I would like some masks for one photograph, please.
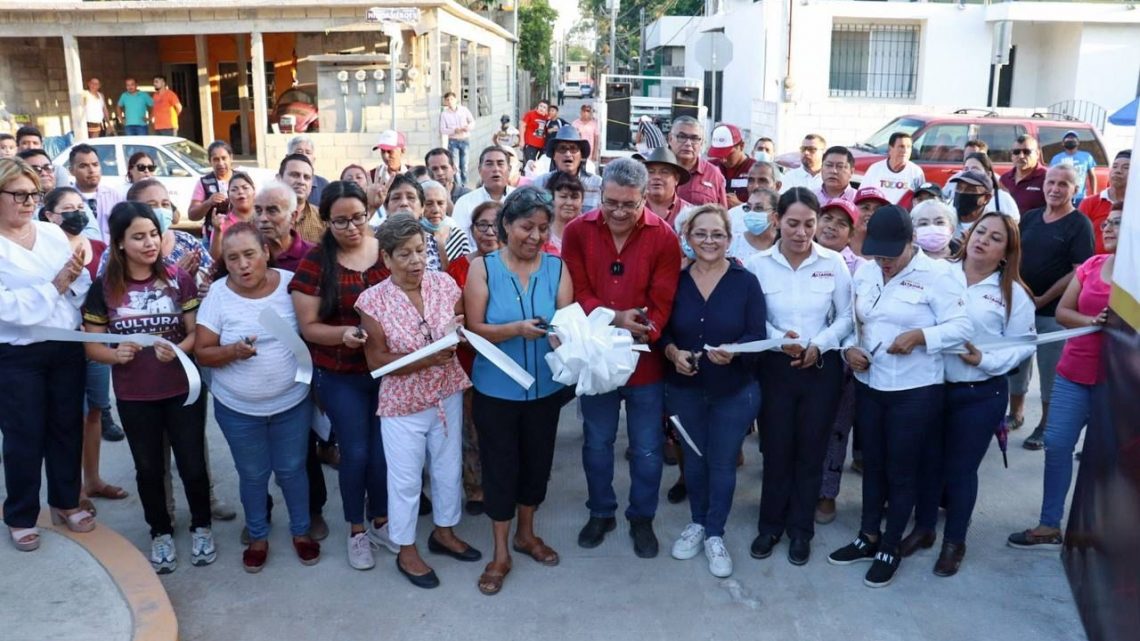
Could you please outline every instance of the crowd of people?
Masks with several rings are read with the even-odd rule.
[[[560,415],[575,393],[557,381],[546,356],[561,347],[549,321],[569,304],[613,310],[613,324],[647,347],[627,381],[607,393],[578,396],[587,512],[577,545],[601,546],[623,504],[636,557],[659,556],[655,521],[666,458],[680,460],[680,477],[667,492],[669,502],[689,501],[691,520],[670,546],[676,560],[704,554],[714,577],[733,574],[732,543],[725,540],[745,438],[758,430],[763,466],[759,519],[749,556],[768,559],[786,535],[789,563],[808,564],[816,526],[833,522],[850,439],[854,468],[863,473],[860,526],[849,544],[827,555],[829,564],[868,563],[866,586],[891,584],[903,558],[935,544],[939,507],[947,510],[935,575],[958,573],[979,488],[978,469],[997,430],[1021,428],[1035,358],[1042,397],[1043,420],[1024,445],[1045,448],[1044,495],[1038,526],[1009,536],[1010,547],[1057,550],[1076,443],[1101,376],[1099,333],[1035,346],[1034,336],[1104,323],[1131,154],[1117,154],[1103,192],[1074,161],[1043,165],[1036,140],[1024,135],[1014,145],[1015,170],[996,178],[982,141],[972,141],[961,170],[945,186],[929,182],[910,158],[910,136],[893,134],[888,155],[856,189],[853,152],[810,133],[800,144],[801,166],[786,172],[775,162],[770,138],[748,145],[738,128],[679,118],[657,143],[596,170],[596,131],[563,122],[537,140],[537,118],[523,118],[526,159],[550,157],[550,171],[519,177],[514,152],[492,143],[477,155],[478,186],[468,190],[463,171],[471,122],[450,97],[446,113],[449,145],[428,151],[421,167],[408,167],[403,135],[390,130],[379,137],[380,167],[347,166],[332,182],[315,175],[313,140],[295,137],[272,182],[259,186],[237,167],[226,142],[209,145],[212,172],[199,181],[188,212],[175,212],[145,153],[132,157],[126,191],[103,184],[97,150],[81,143],[70,151],[71,186],[58,181],[45,154],[32,148],[0,161],[0,406],[6,488],[3,519],[18,550],[37,550],[42,472],[54,522],[77,533],[96,528],[96,499],[128,495],[99,478],[99,424],[113,394],[132,457],[156,572],[173,572],[179,563],[169,465],[172,453],[189,504],[192,565],[209,565],[218,557],[211,522],[219,518],[206,439],[208,402],[232,454],[244,519],[242,567],[256,573],[268,564],[272,475],[285,501],[295,556],[306,566],[319,562],[329,530],[323,462],[335,448],[346,562],[358,571],[373,568],[380,549],[394,553],[396,569],[416,587],[435,588],[441,580],[420,552],[417,516],[431,514],[427,551],[471,563],[484,556],[454,530],[464,514],[489,516],[494,548],[476,587],[485,594],[499,593],[518,553],[544,566],[558,565],[561,555],[541,539],[536,517],[550,480]],[[400,359],[462,330],[486,339],[535,380],[527,389],[464,341],[409,363]],[[630,489],[624,502],[614,493],[615,443],[624,404]],[[311,385],[298,381],[295,346],[261,320],[269,313],[303,341],[313,365]],[[172,228],[183,217],[203,222],[202,239]],[[770,350],[754,353],[742,346],[774,339]],[[394,364],[400,367],[377,379],[370,372]]]

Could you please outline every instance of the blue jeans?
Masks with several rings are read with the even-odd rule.
[[[1057,366],[1065,342],[1055,342],[1038,346],[1035,355],[1039,378],[1042,403],[1046,405],[1050,404],[1050,398]],[[1016,373],[1008,375],[1010,395],[1025,396],[1028,392],[1032,377],[1032,355],[1019,365]],[[1064,329],[1053,316],[1036,315],[1035,320],[1035,327],[1038,335],[1060,331]]]
[[[856,419],[862,431],[863,460],[864,464],[863,499],[861,527],[863,532],[874,535],[879,532],[885,510],[887,522],[881,541],[881,548],[887,552],[897,549],[917,500],[921,457],[928,430],[940,421],[944,402],[944,388],[942,384],[897,391],[880,391],[856,382]]]
[[[1073,453],[1081,432],[1089,420],[1094,386],[1076,383],[1059,374],[1054,379],[1053,394],[1044,435],[1045,453],[1044,490],[1039,524],[1047,527],[1060,528],[1068,492],[1072,479]]]
[[[309,487],[306,466],[312,409],[311,401],[307,398],[292,408],[271,416],[254,416],[240,413],[227,407],[215,397],[214,402],[215,417],[229,445],[239,477],[239,492],[251,541],[267,539],[270,530],[266,498],[269,478],[271,472],[282,491],[290,518],[290,531],[293,536],[305,536],[311,527],[308,500]]]
[[[944,540],[954,543],[964,543],[978,492],[978,470],[1003,418],[1008,400],[1007,383],[1004,376],[997,376],[984,381],[973,383],[947,383],[943,431],[939,443],[924,452],[923,471],[923,482],[916,507],[916,527],[932,530],[936,528],[938,508],[941,498],[945,494],[947,511],[944,533]]]
[[[84,415],[93,408],[97,408],[101,410],[110,410],[111,406],[110,396],[111,366],[87,359],[86,368],[86,389],[84,409]]]
[[[144,136],[149,134],[148,126],[144,124],[145,125],[124,125],[125,136]]]
[[[760,405],[760,388],[758,383],[750,382],[734,393],[724,396],[712,396],[705,389],[669,385],[666,389],[666,407],[669,414],[677,417],[702,454],[697,454],[682,437],[680,441],[684,449],[684,476],[688,492],[692,522],[704,526],[707,536],[723,536],[736,485],[736,462],[740,448]]]
[[[350,524],[364,524],[366,498],[370,520],[387,516],[387,469],[382,441],[379,418],[376,413],[378,404],[379,380],[373,380],[369,374],[341,374],[318,368],[315,377],[315,389],[320,407],[326,413],[337,436],[341,459],[338,475],[345,519]]]
[[[466,185],[467,179],[467,162],[469,146],[469,140],[461,140],[449,139],[448,144],[448,148],[456,162],[461,184]]]
[[[614,472],[614,443],[617,435],[620,407],[623,400],[626,406],[627,430],[631,454],[630,467],[631,483],[626,518],[651,518],[655,516],[662,473],[664,433],[662,427],[662,418],[664,410],[664,383],[659,382],[638,386],[624,386],[615,391],[600,395],[580,397],[580,402],[583,419],[584,441],[582,455],[589,497],[586,505],[592,517],[614,517],[618,504],[612,484]]]

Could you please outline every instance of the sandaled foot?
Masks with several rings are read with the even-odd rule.
[[[484,572],[480,577],[478,581],[478,588],[481,593],[488,596],[497,594],[501,591],[504,579],[511,570],[511,563],[509,562],[501,563],[492,562],[487,565]]]
[[[51,517],[53,524],[57,526],[62,525],[66,526],[68,530],[77,533],[86,533],[92,531],[96,526],[95,517],[91,512],[83,509],[78,509],[65,513],[63,510],[52,508],[51,513]]]
[[[120,500],[128,498],[131,495],[121,487],[109,484],[104,484],[97,489],[85,492],[91,497],[102,498],[112,500]]]
[[[559,565],[560,560],[559,555],[553,549],[546,545],[541,538],[536,537],[527,542],[516,539],[513,544],[513,549],[517,552],[528,555],[540,564],[551,567]]]
[[[80,509],[89,512],[93,516],[97,516],[97,510],[95,504],[90,498],[84,497],[79,500],[78,505]]]
[[[38,529],[34,527],[30,528],[10,528],[9,529],[13,544],[18,550],[28,552],[38,549],[41,540]]]

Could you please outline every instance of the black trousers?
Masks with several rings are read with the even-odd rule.
[[[552,464],[559,416],[562,403],[560,394],[555,394],[533,401],[508,401],[488,396],[475,391],[472,404],[472,413],[479,440],[479,450],[483,473],[484,504],[487,515],[494,521],[509,521],[514,517],[516,505],[538,506],[545,500]]]
[[[86,367],[83,345],[78,343],[42,342],[24,346],[0,345],[0,433],[3,437],[3,464],[7,494],[3,503],[4,523],[13,528],[29,528],[35,526],[40,510],[41,474],[46,467],[48,503],[51,507],[68,510],[78,507],[80,489]]]
[[[804,369],[789,366],[792,358],[781,352],[762,354],[760,361],[760,377],[762,392],[766,400],[760,410],[760,427],[763,458],[763,480],[758,528],[760,534],[780,536],[786,532],[790,537],[811,539],[814,534],[814,513],[822,482],[823,466],[841,393],[843,374],[842,364],[837,352],[831,351],[823,354],[820,359],[821,367],[814,366]]]
[[[309,506],[310,514],[320,514],[327,501],[327,487],[321,463],[317,455],[317,446],[319,439],[314,431],[310,430],[309,435],[309,443],[306,462],[306,468],[309,484]]]
[[[204,391],[193,405],[184,408],[185,395],[160,400],[140,401],[118,400],[117,406],[136,469],[137,490],[152,537],[173,533],[165,495],[163,437],[169,441],[191,514],[191,529],[211,526],[211,512],[209,494],[209,480],[206,467],[205,430],[206,395]]]

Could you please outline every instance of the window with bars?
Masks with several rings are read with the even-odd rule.
[[[832,29],[829,83],[830,96],[836,97],[914,98],[916,94],[919,47],[919,27],[914,25],[852,24],[834,24]]]

